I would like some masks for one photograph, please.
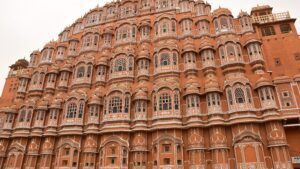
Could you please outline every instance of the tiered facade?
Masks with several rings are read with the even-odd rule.
[[[297,142],[300,138],[299,132],[300,78],[300,41],[294,25],[295,19],[290,18],[289,13],[273,14],[270,6],[259,6],[253,8],[250,15],[242,11],[236,19],[228,9],[220,8],[212,11],[209,4],[200,0],[121,0],[93,9],[62,32],[57,41],[51,41],[40,51],[35,51],[31,54],[28,67],[22,68],[17,77],[19,85],[12,102],[2,107],[1,111],[5,119],[0,135],[0,168],[7,169],[158,169],[291,169],[298,166],[292,163],[292,156],[300,156],[300,149]]]

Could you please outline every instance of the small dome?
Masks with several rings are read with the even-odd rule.
[[[101,57],[105,57],[109,58],[110,57],[110,53],[109,50],[103,50],[101,53]]]
[[[104,29],[103,34],[114,34],[113,28],[112,27],[108,27]]]
[[[202,0],[198,0],[194,3],[197,4],[204,4],[206,3]]]
[[[88,104],[91,105],[100,105],[101,103],[101,99],[95,94],[94,93],[90,100]]]
[[[37,107],[37,109],[42,110],[47,110],[48,105],[48,101],[44,99],[42,99],[42,100],[38,102]]]
[[[149,49],[142,49],[139,53],[137,59],[141,59],[146,58],[144,59],[149,59],[150,53],[148,50]]]
[[[232,15],[231,11],[227,8],[221,8],[221,7],[213,11],[213,17],[218,17],[222,15],[231,16],[232,16]]]
[[[196,52],[195,46],[191,40],[186,40],[188,41],[184,41],[183,48],[183,52],[185,53],[186,52],[190,52],[191,51]]]
[[[97,61],[97,65],[103,65],[107,66],[108,64],[108,58],[105,56],[100,57]]]
[[[25,78],[30,79],[31,78],[30,75],[29,69],[23,69],[20,75],[19,74],[19,78]]]
[[[17,108],[16,104],[11,105],[13,106],[5,107],[1,108],[0,111],[6,113],[17,113]]]
[[[221,92],[220,89],[220,87],[217,80],[213,78],[209,78],[211,79],[207,79],[205,82],[205,92]]]
[[[59,72],[59,68],[55,66],[51,66],[53,67],[50,67],[49,71],[47,72],[48,74],[51,73],[58,74]]]
[[[44,47],[45,48],[53,48],[54,50],[56,43],[55,41],[51,41],[47,43]]]
[[[60,71],[63,71],[72,72],[71,65],[72,64],[66,63],[61,69]]]
[[[246,16],[250,17],[250,16],[247,12],[243,11],[239,11],[241,12],[239,13],[238,18],[240,18],[244,16]]]
[[[184,96],[194,94],[200,94],[200,89],[199,91],[200,85],[198,83],[197,79],[193,77],[192,77],[188,79],[185,86],[185,92]]]
[[[271,80],[267,79],[267,78],[262,76],[262,77],[257,80],[255,84],[255,89],[257,89],[264,86],[274,86]]]
[[[53,99],[52,104],[51,102],[50,108],[61,109],[62,100],[60,98],[57,98]]]
[[[147,94],[144,90],[140,89],[139,89],[134,96],[134,100],[148,100],[148,98]]]

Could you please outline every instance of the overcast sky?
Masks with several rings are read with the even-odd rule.
[[[42,48],[44,44],[53,39],[57,39],[58,34],[67,26],[73,23],[78,18],[82,16],[92,8],[96,7],[97,5],[102,6],[106,3],[113,0],[1,0],[0,5],[0,92],[1,92],[9,69],[8,67],[20,58],[24,58],[29,59],[30,53],[34,50]],[[290,11],[292,17],[296,18],[300,18],[300,12],[299,8],[300,4],[300,0],[207,0],[212,5],[212,9],[216,9],[220,6],[229,8],[233,13],[236,18],[240,10],[242,10],[250,12],[251,7],[258,5],[256,4],[263,5],[268,4],[274,7],[274,12],[279,12]],[[296,22],[298,30],[300,30],[300,21]]]

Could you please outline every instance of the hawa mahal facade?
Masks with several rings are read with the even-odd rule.
[[[102,7],[96,7],[67,27],[59,35],[58,40],[47,43],[42,50],[32,51],[29,62],[22,58],[13,64],[7,78],[1,99],[0,169],[236,169],[291,169],[299,167],[300,151],[300,122],[300,41],[294,24],[296,20],[287,13],[272,13],[272,6],[254,6],[250,14],[242,11],[235,19],[229,9],[221,8],[212,11],[210,4],[201,0],[122,0],[109,3]]]

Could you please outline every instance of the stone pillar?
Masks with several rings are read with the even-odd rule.
[[[209,129],[210,137],[210,145],[212,157],[212,169],[217,169],[221,168],[223,169],[227,169],[229,168],[228,159],[228,151],[227,140],[226,136],[225,127],[221,126],[214,126]]]
[[[274,169],[291,169],[293,168],[290,156],[289,154],[287,142],[284,129],[282,123],[278,121],[274,121],[266,123],[267,137],[268,141],[268,145],[271,155]]]

